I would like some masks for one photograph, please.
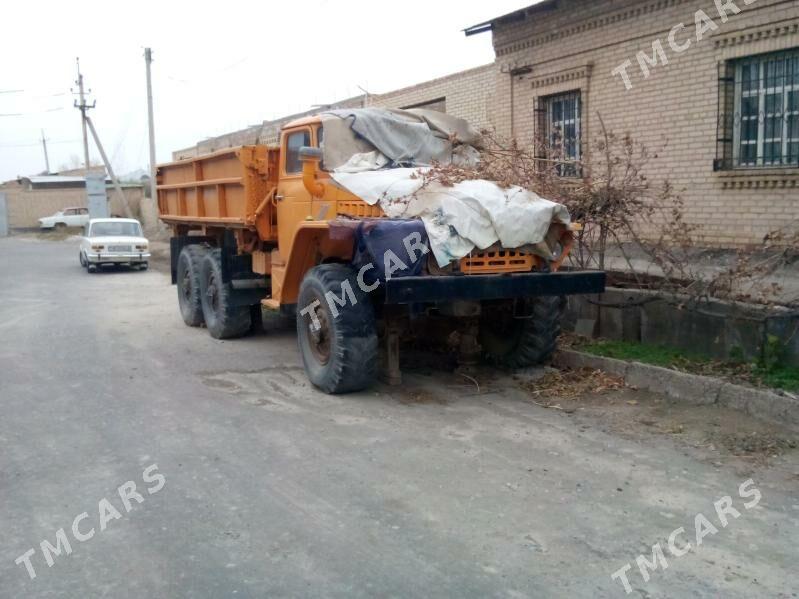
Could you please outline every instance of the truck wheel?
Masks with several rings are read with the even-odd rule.
[[[479,341],[483,349],[485,359],[489,362],[502,367],[513,369],[526,367],[545,362],[550,359],[556,348],[557,339],[561,332],[560,323],[563,301],[559,296],[541,296],[520,301],[514,316],[514,301],[488,302],[484,303],[480,322]]]
[[[200,292],[202,311],[206,326],[211,336],[217,339],[224,339],[242,336],[249,331],[251,324],[250,307],[246,305],[242,306],[234,306],[233,301],[234,290],[231,285],[222,281],[221,255],[221,249],[213,249],[207,252],[201,263],[200,282]]]
[[[81,267],[85,268],[89,265],[88,264],[87,260],[86,260],[82,251],[80,251],[79,254],[79,259]]]
[[[306,373],[311,382],[326,393],[334,394],[361,390],[370,386],[376,379],[378,344],[374,311],[369,299],[356,283],[356,271],[348,265],[338,264],[326,264],[312,268],[304,277],[300,289],[297,307],[297,326],[299,347]],[[333,303],[331,307],[326,298],[329,292],[339,298],[354,297],[355,303],[348,299],[343,306]]]
[[[207,252],[206,246],[191,244],[184,247],[179,254],[177,266],[177,289],[180,311],[185,324],[195,327],[203,324],[204,320],[200,297],[200,272],[203,258]]]

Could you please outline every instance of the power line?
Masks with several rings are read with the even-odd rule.
[[[36,142],[27,143],[9,144],[0,144],[0,148],[7,148],[30,147],[42,145],[40,140]],[[52,141],[48,140],[49,144],[75,143],[81,140],[77,139],[71,139],[69,140],[64,140]]]
[[[47,109],[39,111],[35,111],[16,113],[0,113],[0,117],[11,117],[22,116],[46,113],[58,111],[65,109],[62,107],[58,107],[56,108]]]
[[[62,91],[63,92],[41,94],[30,97],[30,99],[37,99],[55,97],[67,95],[67,93]],[[26,90],[0,90],[0,94],[13,93],[27,93]]]

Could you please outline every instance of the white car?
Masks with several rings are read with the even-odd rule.
[[[38,219],[41,229],[48,229],[68,227],[85,227],[90,219],[89,213],[87,208],[75,207],[68,207],[50,216]]]
[[[134,219],[116,218],[104,218],[100,219],[91,219],[86,226],[80,245],[80,264],[91,273],[96,271],[103,264],[126,265],[144,270],[148,267],[148,261],[150,257],[149,242],[143,235],[140,222]]]

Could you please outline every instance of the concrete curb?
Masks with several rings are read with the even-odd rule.
[[[556,366],[574,368],[590,367],[623,377],[632,386],[663,394],[677,401],[699,405],[717,404],[746,413],[761,420],[799,430],[799,400],[775,392],[733,384],[717,378],[686,373],[652,365],[603,357],[564,348],[556,353],[553,362]]]

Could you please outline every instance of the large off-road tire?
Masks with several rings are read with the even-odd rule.
[[[225,339],[239,337],[250,331],[251,323],[250,309],[249,305],[238,306],[233,303],[234,290],[230,283],[222,283],[221,249],[212,249],[207,252],[201,263],[200,282],[200,287],[202,311],[206,326],[211,336],[217,339]]]
[[[200,326],[204,323],[200,294],[200,273],[203,259],[208,250],[206,246],[195,244],[184,246],[178,257],[177,267],[176,284],[181,315],[186,325],[195,327]]]
[[[356,281],[356,272],[351,266],[340,264],[325,264],[313,268],[305,275],[300,288],[297,310],[297,327],[299,348],[308,378],[317,387],[330,394],[358,391],[369,387],[376,380],[378,359],[378,343],[374,311],[373,307],[366,293],[359,288]],[[355,302],[347,300],[344,306],[327,303],[326,294],[330,292],[339,298],[346,297],[351,288]],[[315,328],[312,313],[316,316],[319,326]]]
[[[548,361],[556,349],[557,339],[561,331],[560,323],[563,304],[563,298],[556,296],[541,296],[517,301],[514,314],[514,302],[509,300],[483,303],[480,322],[479,341],[483,350],[484,359],[490,363],[510,369],[523,368]]]

